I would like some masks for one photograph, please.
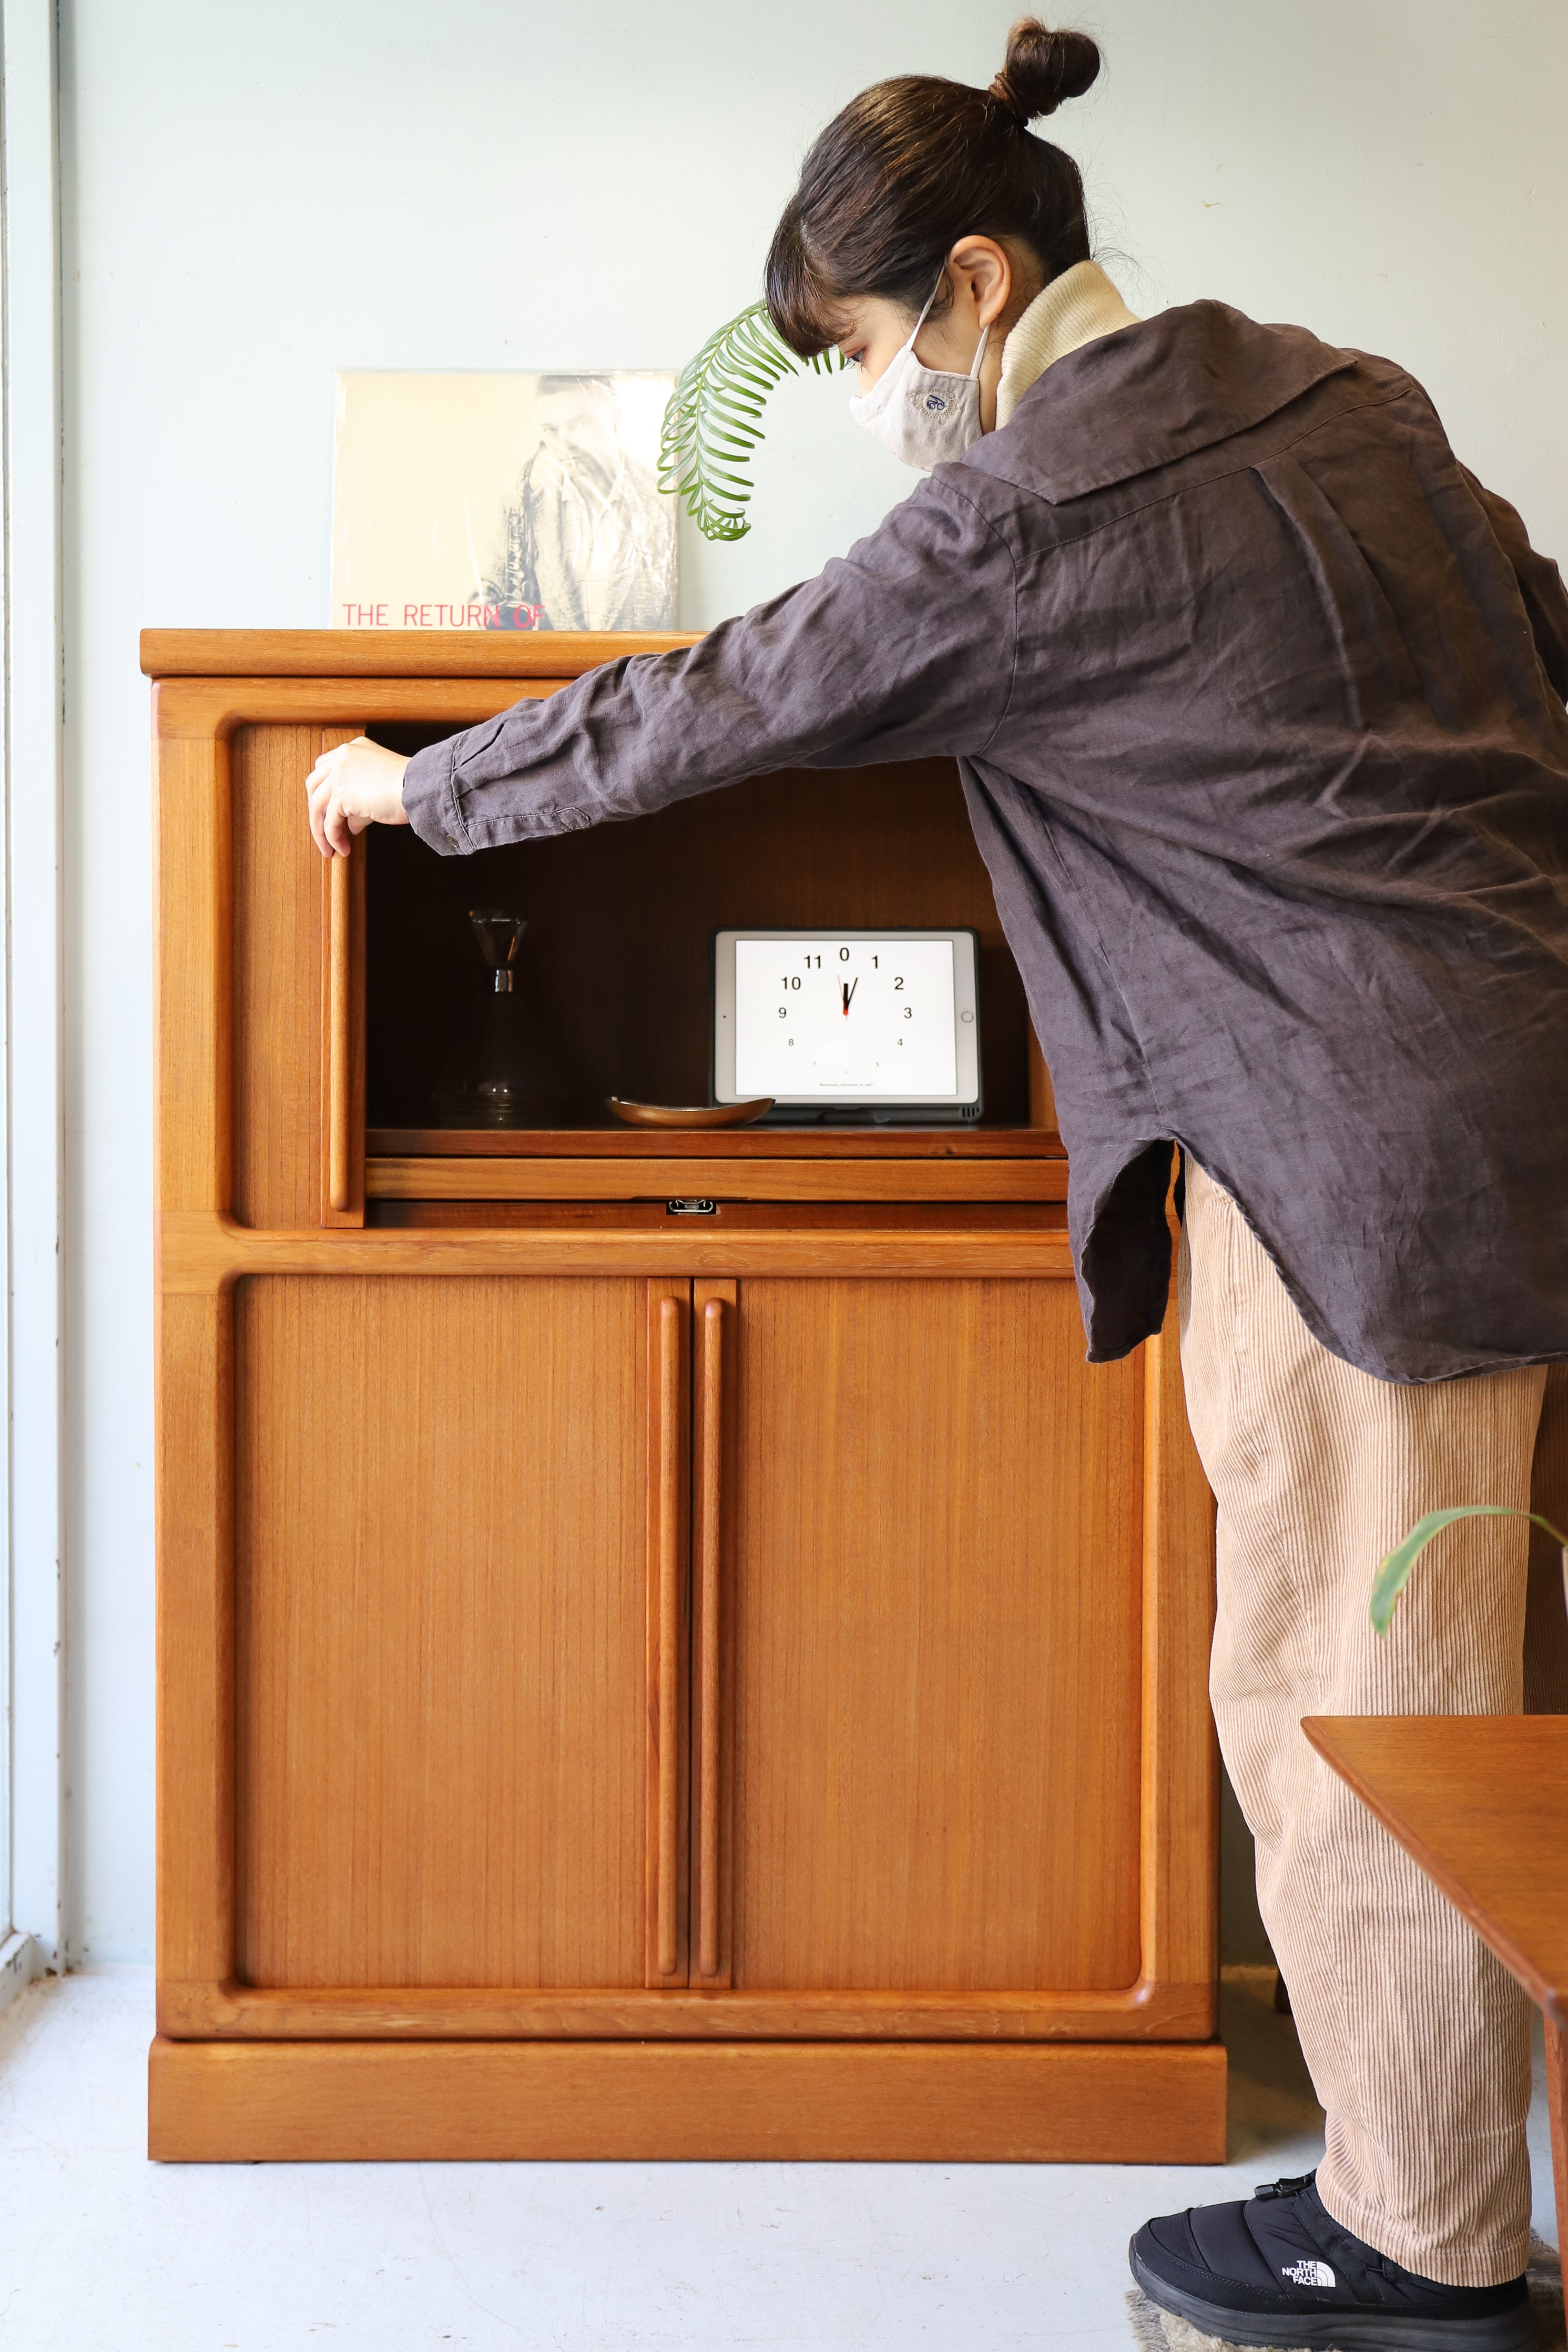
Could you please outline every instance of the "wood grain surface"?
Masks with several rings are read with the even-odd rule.
[[[727,1444],[726,1319],[734,1308],[723,1297],[709,1292],[698,1308],[701,1339],[695,1384],[698,1413],[695,1459],[699,1491],[698,1538],[693,1559],[696,1660],[695,1752],[697,1970],[699,1981],[713,1982],[719,1970],[720,1864],[723,1635],[726,1621],[725,1495]]]
[[[277,1227],[316,1225],[320,1218],[320,1107],[323,1091],[321,1007],[324,991],[323,865],[300,821],[304,780],[323,745],[319,728],[243,728],[230,747],[233,840],[233,1025],[234,1213],[243,1224]]]
[[[230,935],[233,858],[227,744],[161,740],[155,785],[155,1218],[160,1284],[156,1307],[158,1932],[159,1968],[168,1979],[206,1981],[232,1973],[234,1951],[232,1460],[232,1320],[219,1285],[184,1295],[166,1288],[164,1244],[171,1223],[194,1219],[205,1232],[219,1229],[232,1193]]]
[[[362,1184],[363,1070],[351,1000],[343,1005],[342,1201],[337,1214],[329,1203],[328,1108],[329,1100],[331,875],[302,824],[305,779],[321,751],[350,730],[302,728],[243,728],[229,749],[233,841],[232,955],[234,1213],[243,1223],[282,1227],[363,1222],[354,1199]],[[350,1000],[362,956],[354,924],[362,878],[348,862],[336,887],[345,922],[342,976]]]
[[[236,1779],[238,1898],[235,1975],[259,1986],[638,1985],[642,1980],[643,1627],[640,1284],[486,1280],[363,1282],[345,1278],[243,1284],[235,1308]]]
[[[699,1946],[693,1982],[707,1991],[727,1990],[733,1983],[732,1949],[735,1710],[735,1603],[737,1564],[737,1462],[739,1335],[737,1283],[706,1277],[693,1283],[695,1415],[692,1454],[694,1626],[693,1656],[695,1786],[691,1895]]]
[[[232,948],[234,867],[228,744],[160,740],[155,793],[155,1019],[154,1044],[156,1216],[227,1213],[232,1199]]]
[[[949,1200],[893,1203],[861,1200],[771,1203],[711,1196],[712,1213],[689,1217],[670,1207],[671,1201],[691,1198],[684,1185],[680,1194],[618,1201],[371,1200],[367,1208],[367,1225],[387,1232],[528,1232],[567,1234],[576,1232],[651,1236],[681,1232],[740,1238],[752,1234],[883,1236],[896,1233],[1026,1237],[1056,1236],[1065,1244],[1067,1227],[1064,1202],[976,1202]]]
[[[322,1146],[320,1222],[324,1224],[363,1224],[366,1181],[365,1122],[365,858],[321,860],[321,929],[324,939],[321,1014]],[[346,730],[323,730],[323,749],[347,739]]]
[[[246,725],[341,727],[348,713],[361,729],[405,730],[412,727],[434,734],[455,731],[487,719],[520,701],[544,698],[559,689],[560,679],[486,681],[479,678],[246,677],[167,677],[155,688],[161,743],[176,740],[226,741]]]
[[[476,677],[518,681],[543,677],[559,682],[630,653],[679,651],[699,640],[690,633],[647,633],[290,630],[199,630],[148,628],[141,633],[141,667],[151,677],[388,678],[434,680]]]
[[[688,1748],[690,1475],[690,1283],[661,1278],[646,1285],[644,1378],[646,1441],[644,1675],[643,1685],[645,1840],[644,1983],[656,1990],[685,1986],[688,1976],[688,1869],[686,1847],[690,1779]]]
[[[1065,1201],[1066,1161],[1057,1159],[942,1160],[934,1159],[670,1159],[616,1157],[576,1159],[423,1157],[370,1159],[365,1165],[365,1192],[372,1199],[586,1200],[697,1194],[753,1201],[844,1200],[862,1201]]]
[[[235,1961],[235,1675],[232,1317],[226,1298],[176,1297],[161,1298],[158,1310],[157,1479],[157,1946],[161,1980],[212,1984],[231,1977]]]
[[[1301,1726],[1308,1739],[1464,1916],[1558,2028],[1568,2027],[1568,1717],[1308,1717]]]
[[[155,2041],[151,2050],[149,2156],[159,2161],[439,2160],[854,2160],[1215,2163],[1225,2159],[1227,2062],[1218,2043],[1137,2050],[1103,2045],[963,2049],[923,2044],[695,2046],[677,2043],[206,2043]]]
[[[256,1988],[228,1981],[180,1981],[166,1976],[158,1986],[158,2030],[172,2039],[350,2040],[649,2038],[718,2042],[746,2037],[820,2041],[912,2039],[988,2042],[1113,2040],[1139,2046],[1209,2040],[1214,2030],[1212,1992],[1207,1986],[1138,1984],[1118,1991],[860,1992],[749,1992],[717,1984],[643,1990],[488,1988]],[[721,1876],[721,1971],[726,1951]]]
[[[912,1217],[902,1204],[778,1204],[749,1219],[737,1203],[728,1218],[675,1219],[658,1207],[653,1231],[632,1205],[599,1222],[585,1213],[566,1223],[539,1215],[507,1221],[499,1203],[475,1221],[465,1215],[359,1231],[250,1231],[216,1216],[164,1213],[161,1229],[161,1268],[165,1294],[215,1295],[246,1274],[444,1274],[834,1275],[858,1272],[906,1277],[1070,1275],[1073,1258],[1063,1220],[1050,1208],[978,1204],[967,1216]]]
[[[1143,1511],[1141,1368],[1134,1361],[1083,1374],[1076,1297],[1067,1282],[743,1282],[737,1318],[738,1343],[734,1981],[742,1988],[1118,1988],[1138,1978],[1139,1742]]]
[[[399,1158],[445,1154],[581,1160],[598,1158],[666,1160],[684,1157],[727,1162],[748,1160],[925,1160],[967,1162],[977,1159],[1046,1160],[1064,1165],[1065,1150],[1055,1130],[984,1121],[977,1125],[916,1128],[859,1126],[754,1127],[722,1132],[646,1131],[613,1124],[565,1129],[477,1129],[371,1128],[366,1145],[371,1155]]]
[[[1558,1715],[1479,1717],[1307,1717],[1301,1727],[1312,1744],[1461,1913],[1544,2013],[1547,2087],[1559,2238],[1568,2244],[1568,1718]]]

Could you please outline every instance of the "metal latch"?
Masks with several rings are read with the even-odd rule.
[[[666,1200],[666,1213],[673,1216],[715,1216],[717,1213],[717,1202],[711,1198],[678,1197]]]

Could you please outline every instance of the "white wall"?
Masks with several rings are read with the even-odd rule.
[[[140,625],[317,625],[326,622],[333,369],[675,366],[710,328],[755,296],[767,238],[807,137],[858,86],[894,70],[936,70],[983,83],[996,68],[1010,9],[924,0],[802,0],[768,9],[715,0],[545,8],[510,0],[62,0],[67,497],[69,1618],[74,1946],[90,1959],[146,1958],[152,1937],[150,881],[147,691],[135,666]],[[1568,462],[1561,425],[1568,352],[1562,230],[1568,218],[1568,12],[1551,0],[1104,0],[1075,17],[1103,37],[1110,72],[1060,131],[1085,163],[1106,249],[1135,310],[1210,295],[1400,357],[1429,385],[1463,457],[1522,507],[1540,543],[1568,550]],[[684,545],[685,620],[699,626],[803,574],[875,520],[908,480],[843,415],[843,387],[810,378],[779,397],[749,541],[734,550]]]

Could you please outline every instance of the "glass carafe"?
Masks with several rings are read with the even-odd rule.
[[[468,918],[486,971],[484,992],[459,1028],[456,1041],[434,1093],[440,1123],[452,1128],[498,1129],[548,1126],[559,1120],[562,1105],[559,1076],[523,995],[516,987],[516,964],[527,920],[504,909],[474,909]]]

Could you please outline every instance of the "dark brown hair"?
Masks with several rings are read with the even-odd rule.
[[[820,134],[804,160],[798,189],[786,206],[769,248],[765,280],[768,310],[781,338],[801,356],[812,356],[839,339],[843,303],[866,294],[888,297],[914,314],[926,302],[952,246],[967,233],[1019,240],[1038,258],[1046,282],[1090,254],[1081,175],[1070,155],[1028,131],[1028,123],[1089,89],[1100,68],[1100,51],[1091,37],[1023,18],[1009,35],[1004,67],[985,91],[940,78],[906,75],[862,90]]]

